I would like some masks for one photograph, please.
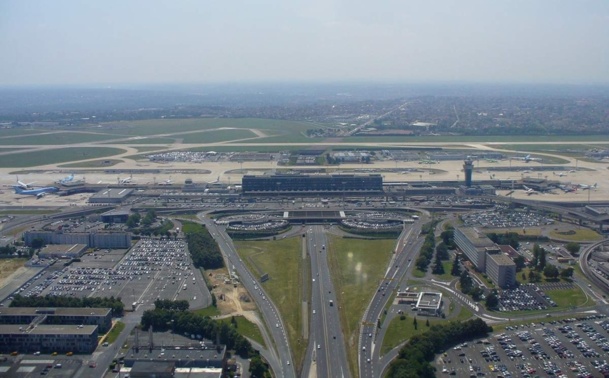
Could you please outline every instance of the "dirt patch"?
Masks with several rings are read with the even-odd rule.
[[[206,271],[207,278],[213,289],[211,292],[216,296],[217,302],[217,307],[222,315],[235,314],[233,315],[240,314],[247,311],[252,311],[256,309],[256,305],[251,299],[249,294],[245,288],[237,281],[231,280],[226,269],[218,269],[216,270]]]
[[[9,282],[11,281],[12,277],[16,277],[22,274],[27,270],[24,266],[26,259],[2,259],[0,262],[0,288],[5,286]]]

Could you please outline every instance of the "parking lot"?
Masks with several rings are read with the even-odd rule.
[[[515,211],[506,205],[497,205],[492,209],[479,212],[474,212],[462,215],[462,219],[466,227],[475,227],[477,226],[493,228],[511,228],[538,227],[553,224],[554,220],[534,211]]]
[[[68,266],[63,266],[63,260],[59,260],[22,286],[16,293],[26,296],[37,295],[48,295],[82,297],[120,297],[128,310],[134,303],[151,305],[156,299],[189,300],[191,308],[202,308],[211,304],[211,297],[200,271],[194,268],[184,240],[142,239],[129,250],[98,250],[82,256],[79,262],[75,262]]]
[[[609,364],[606,357],[609,350],[609,322],[604,315],[592,315],[584,318],[573,318],[566,320],[551,320],[511,327],[507,327],[504,332],[495,333],[486,339],[476,340],[458,345],[442,354],[436,360],[438,373],[463,377],[536,377],[603,377],[609,375]]]

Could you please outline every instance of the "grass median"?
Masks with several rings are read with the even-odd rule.
[[[241,258],[255,277],[267,273],[270,279],[262,284],[265,290],[279,310],[286,328],[295,366],[301,366],[307,344],[301,337],[302,333],[302,301],[307,299],[303,298],[303,292],[301,286],[304,264],[309,262],[303,260],[301,256],[301,238],[288,238],[274,241],[235,241],[235,245]]]
[[[357,377],[357,346],[361,319],[386,270],[396,243],[395,239],[385,239],[371,240],[353,239],[330,236],[328,252],[328,260],[337,297],[337,302],[346,343],[347,353],[352,374]]]

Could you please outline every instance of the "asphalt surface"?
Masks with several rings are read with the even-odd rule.
[[[263,317],[276,349],[272,354],[275,358],[268,358],[269,363],[276,376],[285,377],[296,377],[295,373],[286,330],[278,310],[261,286],[258,280],[249,271],[239,257],[230,237],[226,233],[224,227],[216,225],[212,220],[200,217],[203,222],[218,244],[225,258],[228,268],[239,276],[242,284],[251,295]]]
[[[326,235],[323,226],[315,225],[306,228],[306,249],[311,261],[312,285],[311,297],[309,346],[307,354],[303,376],[332,377],[351,377],[349,368],[339,313],[340,305],[337,301],[327,260],[328,247]]]
[[[380,318],[387,303],[391,297],[393,292],[397,290],[402,279],[408,269],[414,262],[416,256],[424,239],[420,235],[421,225],[428,221],[422,217],[413,224],[404,229],[398,241],[393,258],[377,291],[373,297],[368,308],[363,317],[359,345],[359,360],[360,376],[363,378],[367,377],[374,378],[380,376],[384,368],[384,364],[381,360],[380,352],[380,348],[382,344],[382,338],[377,338],[378,332],[377,322]]]

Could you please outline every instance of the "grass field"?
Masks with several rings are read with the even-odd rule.
[[[20,268],[24,266],[28,259],[22,258],[12,258],[10,259],[0,259],[0,283]]]
[[[171,144],[175,143],[175,139],[170,137],[152,137],[150,138],[146,137],[141,138],[133,139],[128,139],[120,141],[108,142],[114,145],[115,144],[127,144],[131,145],[136,144],[134,145],[141,144],[159,144],[164,145]],[[154,149],[158,149],[160,147],[153,147]]]
[[[581,242],[586,241],[594,241],[601,240],[603,237],[596,232],[590,229],[584,228],[578,228],[565,232],[554,230],[550,231],[549,238],[569,241]]]
[[[286,328],[289,342],[296,366],[300,366],[305,356],[306,343],[298,342],[301,338],[303,322],[302,315],[302,302],[309,299],[303,297],[303,291],[301,287],[302,278],[305,261],[301,258],[301,238],[287,238],[275,241],[235,241],[235,245],[240,256],[254,275],[268,273],[270,279],[262,284],[265,290],[279,310]]]
[[[18,127],[20,128],[6,128],[0,129],[0,138],[10,137],[5,139],[12,139],[11,137],[31,135],[34,134],[38,134],[42,132],[48,131],[43,128],[39,129],[27,128]]]
[[[572,289],[560,290],[546,290],[544,291],[550,298],[556,302],[557,308],[566,309],[574,307],[593,305],[594,301],[587,297],[583,291],[578,287]]]
[[[226,119],[228,118],[199,118],[197,119],[161,119],[115,122],[111,124],[102,125],[101,131],[105,130],[114,134],[145,136],[153,136],[159,134],[167,134],[167,130],[174,132],[180,132],[213,129],[227,127],[233,128],[248,129],[273,130],[281,133],[294,134],[304,131],[311,128],[319,128],[319,125],[306,122],[264,119],[246,118]]]
[[[114,342],[118,337],[125,327],[125,323],[124,323],[120,321],[116,321],[113,327],[108,333],[104,339],[104,341],[109,343],[110,344]]]
[[[179,138],[183,139],[183,143],[214,143],[219,142],[236,140],[256,137],[256,134],[249,130],[245,129],[228,129],[226,130],[214,130],[196,133],[192,133],[181,135],[175,135],[175,138]]]
[[[454,143],[466,142],[489,143],[521,143],[540,142],[567,142],[571,141],[578,142],[584,142],[589,141],[592,143],[600,141],[609,141],[609,135],[578,135],[550,136],[536,135],[532,136],[520,135],[494,136],[415,136],[393,137],[350,137],[342,139],[345,142],[406,142]],[[528,150],[528,144],[526,145],[514,145],[513,147],[524,151]]]
[[[203,316],[206,316],[211,317],[221,315],[220,310],[216,307],[215,307],[211,305],[203,309],[192,310],[193,313]]]
[[[442,323],[447,321],[441,319],[429,317],[417,317],[417,325],[416,330],[414,324],[414,316],[409,315],[402,321],[399,316],[392,319],[388,326],[381,348],[381,355],[384,355],[405,341],[406,341],[416,334],[423,333],[429,329],[425,322],[429,319],[430,326]]]
[[[337,297],[341,321],[346,342],[347,354],[352,372],[357,371],[357,347],[360,322],[364,312],[371,298],[376,291],[380,281],[383,277],[395,246],[395,239],[364,240],[360,239],[349,239],[332,236],[329,238],[328,263],[330,268]]]
[[[63,145],[79,143],[98,142],[118,138],[114,135],[100,134],[69,132],[57,132],[54,130],[48,133],[9,138],[0,138],[0,145]]]
[[[266,347],[262,334],[258,326],[248,320],[243,316],[234,316],[238,332],[242,335],[253,340],[258,343]],[[225,318],[218,321],[226,323],[230,323],[232,318]]]
[[[63,148],[11,154],[2,156],[0,160],[0,167],[28,167],[42,165],[76,161],[80,160],[100,158],[107,156],[113,156],[125,151],[121,149],[108,147],[93,147],[89,148]]]
[[[442,263],[444,270],[444,274],[438,275],[434,275],[437,280],[445,281],[447,282],[451,281],[457,277],[452,276],[451,273],[453,262],[452,260],[447,260],[442,262]],[[431,272],[432,267],[428,268]],[[436,261],[434,260],[433,259],[432,264],[433,266],[433,261]]]

